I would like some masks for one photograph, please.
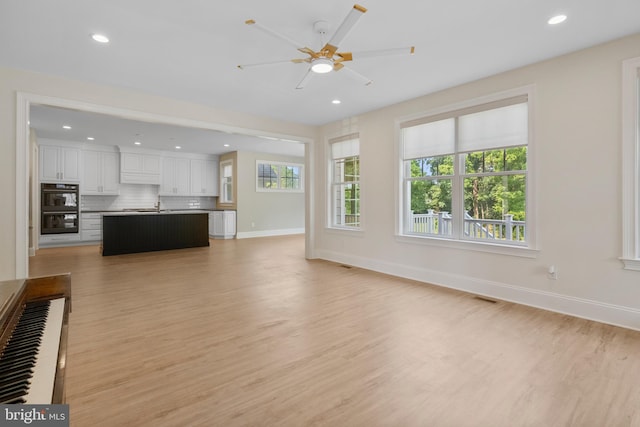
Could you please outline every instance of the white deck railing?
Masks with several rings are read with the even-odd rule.
[[[524,241],[526,234],[526,221],[513,221],[513,215],[509,214],[504,215],[504,220],[486,219],[478,219],[474,218],[468,214],[465,214],[463,235],[476,239],[519,241]],[[451,215],[447,212],[440,212],[436,213],[432,210],[428,210],[427,214],[411,214],[410,224],[410,233],[431,234],[445,236],[451,235],[452,229],[452,220]]]

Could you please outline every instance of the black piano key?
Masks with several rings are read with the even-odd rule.
[[[26,400],[22,397],[24,396],[17,396],[15,398],[1,402],[0,403],[1,404],[25,404],[26,402]]]
[[[21,385],[28,388],[29,384],[30,375],[26,374],[23,374],[23,375],[16,377],[12,379],[7,379],[6,381],[0,382],[0,389],[4,389],[18,385]]]
[[[35,359],[30,359],[28,360],[24,360],[10,365],[6,365],[6,369],[2,369],[2,371],[13,373],[17,373],[30,370],[34,368],[35,364]]]
[[[0,400],[0,404],[25,404],[26,402],[25,398],[23,397],[27,394],[26,393],[19,391],[21,392],[16,392],[1,399]]]
[[[13,336],[19,336],[23,334],[35,331],[38,331],[43,329],[45,325],[45,323],[31,323],[20,328],[16,328],[13,333]]]
[[[15,378],[25,376],[29,377],[33,373],[33,369],[28,368],[30,369],[25,369],[17,370],[12,372],[4,373],[0,376],[0,384],[2,384],[6,381],[9,381]]]
[[[26,403],[25,397],[28,392],[33,373],[33,368],[36,362],[42,337],[46,323],[50,301],[40,301],[26,304],[20,317],[3,351],[0,355],[0,404],[7,404]]]
[[[28,391],[28,382],[24,382],[26,383],[18,384],[4,388],[0,394],[0,403],[8,399],[13,399],[13,398],[26,395]]]
[[[11,348],[7,348],[1,356],[2,358],[7,357],[13,354],[17,354],[39,346],[42,341],[42,336],[37,338],[30,338],[27,342],[21,343],[18,345],[11,346]]]
[[[0,377],[0,383],[6,380],[22,375],[32,375],[33,373],[33,369],[29,367],[26,368],[18,369],[11,372],[7,372],[3,373]]]

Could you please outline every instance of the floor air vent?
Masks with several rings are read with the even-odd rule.
[[[496,302],[497,304],[497,300],[494,300],[486,297],[480,296],[475,296],[472,298],[486,302],[495,304]]]

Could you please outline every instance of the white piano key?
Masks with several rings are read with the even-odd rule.
[[[54,387],[60,341],[64,312],[65,298],[59,298],[50,301],[50,305],[45,328],[43,332],[42,339],[30,384],[29,390],[25,398],[26,404],[50,404],[52,401],[52,396]]]

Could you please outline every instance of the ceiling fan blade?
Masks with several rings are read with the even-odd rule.
[[[245,24],[250,25],[264,32],[273,36],[289,43],[297,49],[301,48],[304,45],[282,34],[263,25],[258,23],[255,20],[251,19],[246,21],[245,20]]]
[[[357,4],[356,3],[337,29],[327,44],[323,47],[322,52],[326,51],[331,57],[337,50],[338,46],[351,30],[360,18],[367,10],[367,9]]]
[[[311,49],[307,47],[297,49],[301,52],[309,55],[313,58],[319,58],[320,56],[320,55]]]
[[[303,89],[307,83],[308,83],[315,73],[309,68],[307,72],[303,78],[298,84],[296,87],[296,89]]]
[[[282,64],[287,63],[298,63],[309,62],[309,60],[307,59],[293,59],[291,60],[286,60],[276,61],[257,63],[247,64],[243,64],[236,66],[240,69],[244,69],[248,68],[265,66]]]
[[[366,86],[370,85],[373,81],[365,76],[357,72],[350,68],[343,65],[341,68],[349,72],[347,73],[349,74],[357,80],[361,82]]]
[[[401,55],[413,55],[415,51],[415,46],[403,48],[397,48],[377,50],[367,51],[348,53],[347,54],[351,56],[351,59],[360,59],[364,58],[384,56]],[[346,55],[343,53],[338,53],[339,56]],[[343,60],[349,60],[348,58]]]
[[[351,61],[353,58],[353,56],[351,52],[339,52],[335,54],[340,58],[336,59],[336,60],[341,62],[346,61]]]

